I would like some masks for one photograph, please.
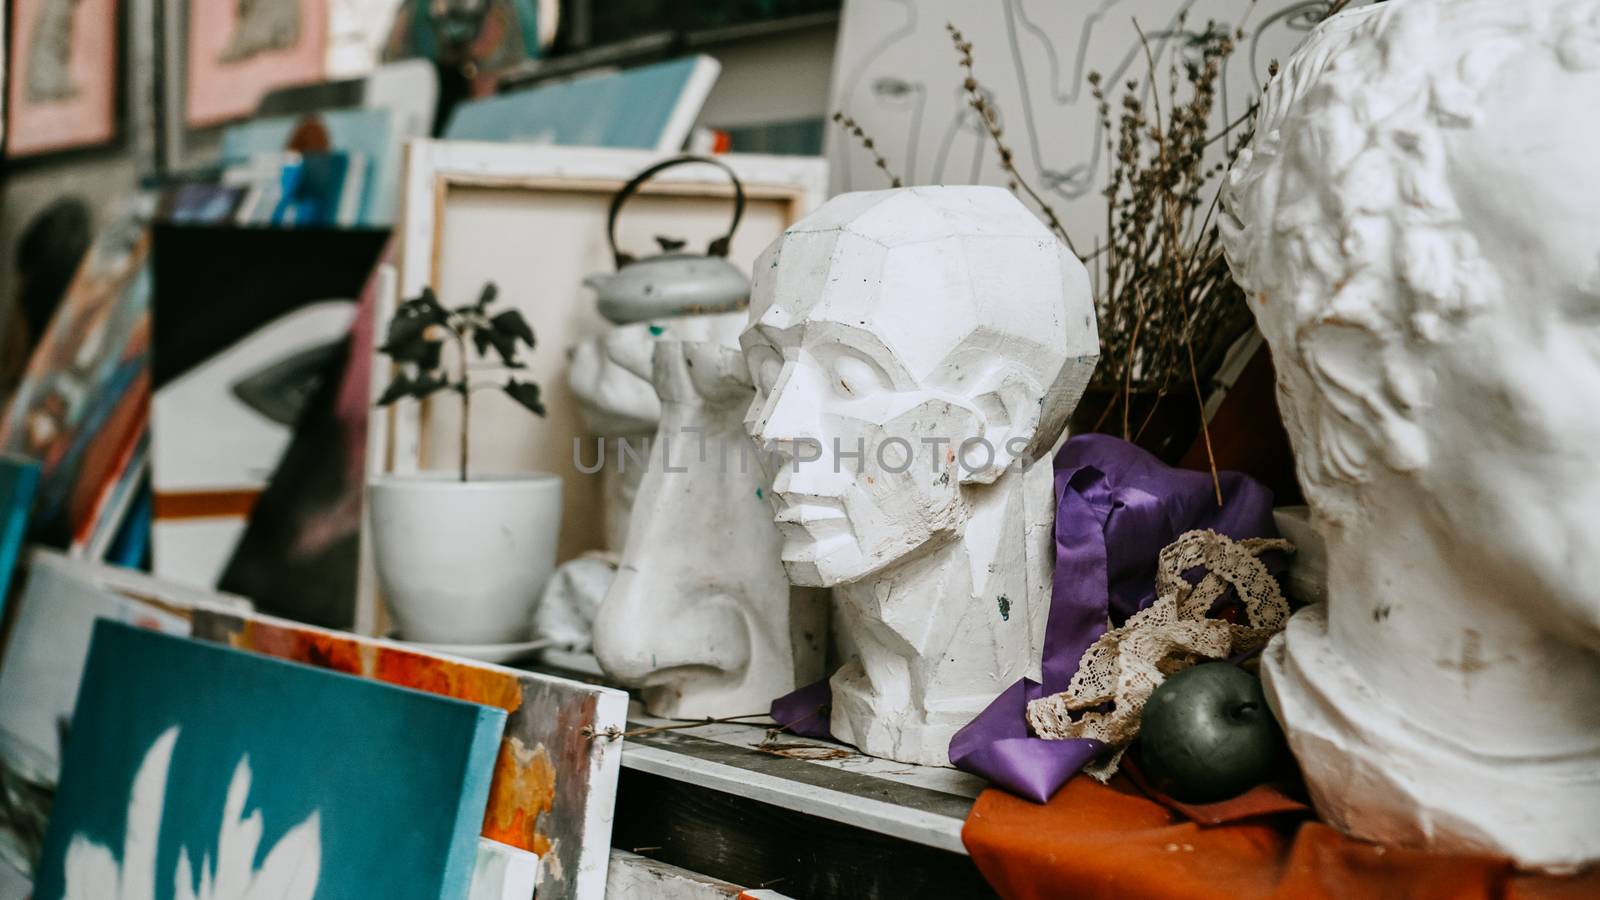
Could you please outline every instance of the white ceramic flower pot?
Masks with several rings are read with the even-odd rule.
[[[537,600],[554,569],[562,506],[562,483],[555,475],[477,476],[464,484],[450,471],[378,478],[369,484],[369,509],[375,567],[401,639],[444,644],[500,644],[527,640]]]

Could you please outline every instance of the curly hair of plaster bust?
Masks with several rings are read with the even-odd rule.
[[[1425,467],[1430,449],[1413,419],[1426,404],[1431,377],[1427,348],[1450,340],[1455,327],[1489,304],[1509,301],[1453,196],[1446,146],[1449,132],[1481,125],[1478,96],[1512,55],[1552,51],[1566,69],[1591,69],[1600,64],[1600,30],[1592,3],[1506,4],[1491,0],[1415,0],[1348,10],[1322,26],[1264,91],[1252,144],[1237,159],[1223,190],[1221,226],[1224,250],[1278,363],[1281,406],[1296,448],[1302,485],[1336,521],[1353,509],[1355,487],[1371,479],[1379,464],[1404,473]],[[1448,35],[1468,27],[1475,33],[1423,44],[1415,34]],[[1462,6],[1492,7],[1494,15],[1458,15]],[[1417,53],[1424,46],[1470,48],[1462,52]]]

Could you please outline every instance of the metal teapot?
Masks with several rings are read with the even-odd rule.
[[[597,291],[599,313],[616,324],[684,315],[731,312],[747,306],[751,287],[749,277],[726,259],[732,237],[742,217],[745,205],[744,189],[733,171],[718,159],[687,155],[666,160],[642,171],[618,191],[611,201],[608,222],[608,237],[618,272],[613,274],[599,273],[586,277],[583,283]],[[726,234],[710,243],[704,256],[682,251],[685,242],[657,237],[663,253],[638,259],[617,249],[615,226],[621,208],[643,183],[666,168],[689,163],[711,164],[726,172],[735,191],[733,217]]]

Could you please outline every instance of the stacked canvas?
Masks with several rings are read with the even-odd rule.
[[[405,869],[370,848],[382,846],[416,861],[406,876],[411,890],[382,896],[463,897],[469,900],[528,900],[543,869],[538,853],[479,837],[506,713],[498,707],[445,700],[435,696],[183,639],[202,610],[210,622],[241,622],[249,604],[120,569],[35,550],[16,622],[0,673],[0,897],[95,897],[150,896],[151,884],[176,885],[175,897],[243,897],[247,888],[281,896],[366,896],[360,886],[378,885],[361,865]],[[365,826],[365,851],[328,832],[330,825],[346,833],[357,816],[375,815],[383,827]],[[283,812],[300,800],[318,807],[314,817]],[[339,753],[351,760],[329,768],[307,764]],[[356,786],[385,797],[362,804]],[[383,814],[382,803],[405,807],[405,815]],[[440,808],[457,810],[453,819],[437,815]]]
[[[97,625],[35,884],[36,899],[155,897],[159,886],[174,885],[176,898],[416,898],[464,897],[473,872],[478,826],[489,791],[489,775],[507,714],[498,709],[321,670],[104,620]]]
[[[105,549],[120,530],[145,469],[145,434],[149,404],[149,235],[131,215],[114,221],[98,235],[31,358],[22,382],[0,425],[0,452],[40,462],[41,472],[32,534],[42,541],[86,554]]]
[[[481,829],[484,838],[537,854],[541,859],[539,898],[598,898],[603,896],[621,747],[618,739],[606,737],[623,729],[627,702],[623,692],[548,676],[424,652],[407,645],[314,628],[271,617],[200,611],[194,617],[194,637],[246,650],[497,707],[508,713]]]
[[[672,153],[683,146],[720,71],[720,65],[708,56],[691,56],[617,72],[603,72],[467,102],[457,107],[444,133],[447,139],[646,149]]]
[[[224,134],[222,156],[226,168],[224,183],[241,183],[250,188],[271,191],[275,182],[292,182],[294,169],[309,162],[314,166],[343,168],[339,182],[340,214],[327,221],[287,220],[281,215],[274,216],[276,203],[260,201],[235,213],[241,223],[288,225],[300,224],[385,225],[392,221],[395,194],[398,184],[401,144],[390,110],[379,108],[358,108],[258,119],[230,127]]]
[[[243,600],[172,585],[133,571],[76,560],[52,551],[36,550],[29,557],[27,575],[0,664],[0,775],[9,794],[25,799],[7,808],[0,818],[0,860],[24,872],[31,870],[50,793],[55,786],[95,622],[104,618],[170,634],[188,634],[189,617],[198,604],[236,610],[249,608]]]

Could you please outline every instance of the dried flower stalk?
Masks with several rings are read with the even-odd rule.
[[[899,188],[904,186],[902,180],[892,172],[886,160],[877,150],[875,142],[854,119],[841,110],[834,113],[832,119],[857,139],[865,150],[873,157],[876,167],[881,170],[890,181],[892,188]]]
[[[959,64],[965,73],[962,85],[968,103],[979,115],[980,120],[996,149],[1000,164],[1009,177],[1009,187],[1014,192],[1021,190],[1026,193],[1046,219],[1047,224],[1063,243],[1077,256],[1078,251],[1055,211],[1033,188],[1015,166],[1013,152],[1003,140],[1003,131],[998,114],[983,92],[975,74],[972,52],[973,46],[951,22],[945,25],[959,56]]]
[[[1136,442],[1172,388],[1189,383],[1201,408],[1200,425],[1220,503],[1220,490],[1203,410],[1203,385],[1219,365],[1228,347],[1252,322],[1242,291],[1234,284],[1221,251],[1214,220],[1220,177],[1249,136],[1240,125],[1253,118],[1253,109],[1213,134],[1211,122],[1218,98],[1222,68],[1242,33],[1231,34],[1213,23],[1194,33],[1186,30],[1181,16],[1176,31],[1187,52],[1171,54],[1163,108],[1155,57],[1140,30],[1148,77],[1124,82],[1115,122],[1108,87],[1097,72],[1087,76],[1107,146],[1106,231],[1085,261],[1097,267],[1097,309],[1102,352],[1094,383],[1116,389],[1116,399],[1104,410],[1097,429],[1118,409],[1122,437]],[[960,60],[968,102],[978,111],[1014,190],[1020,189],[1038,207],[1049,226],[1071,246],[1058,215],[1021,175],[974,71],[971,43],[953,26],[947,26]],[[1153,395],[1155,401],[1141,423],[1132,420],[1134,394]],[[1226,141],[1222,161],[1207,167],[1206,150],[1218,140]]]

